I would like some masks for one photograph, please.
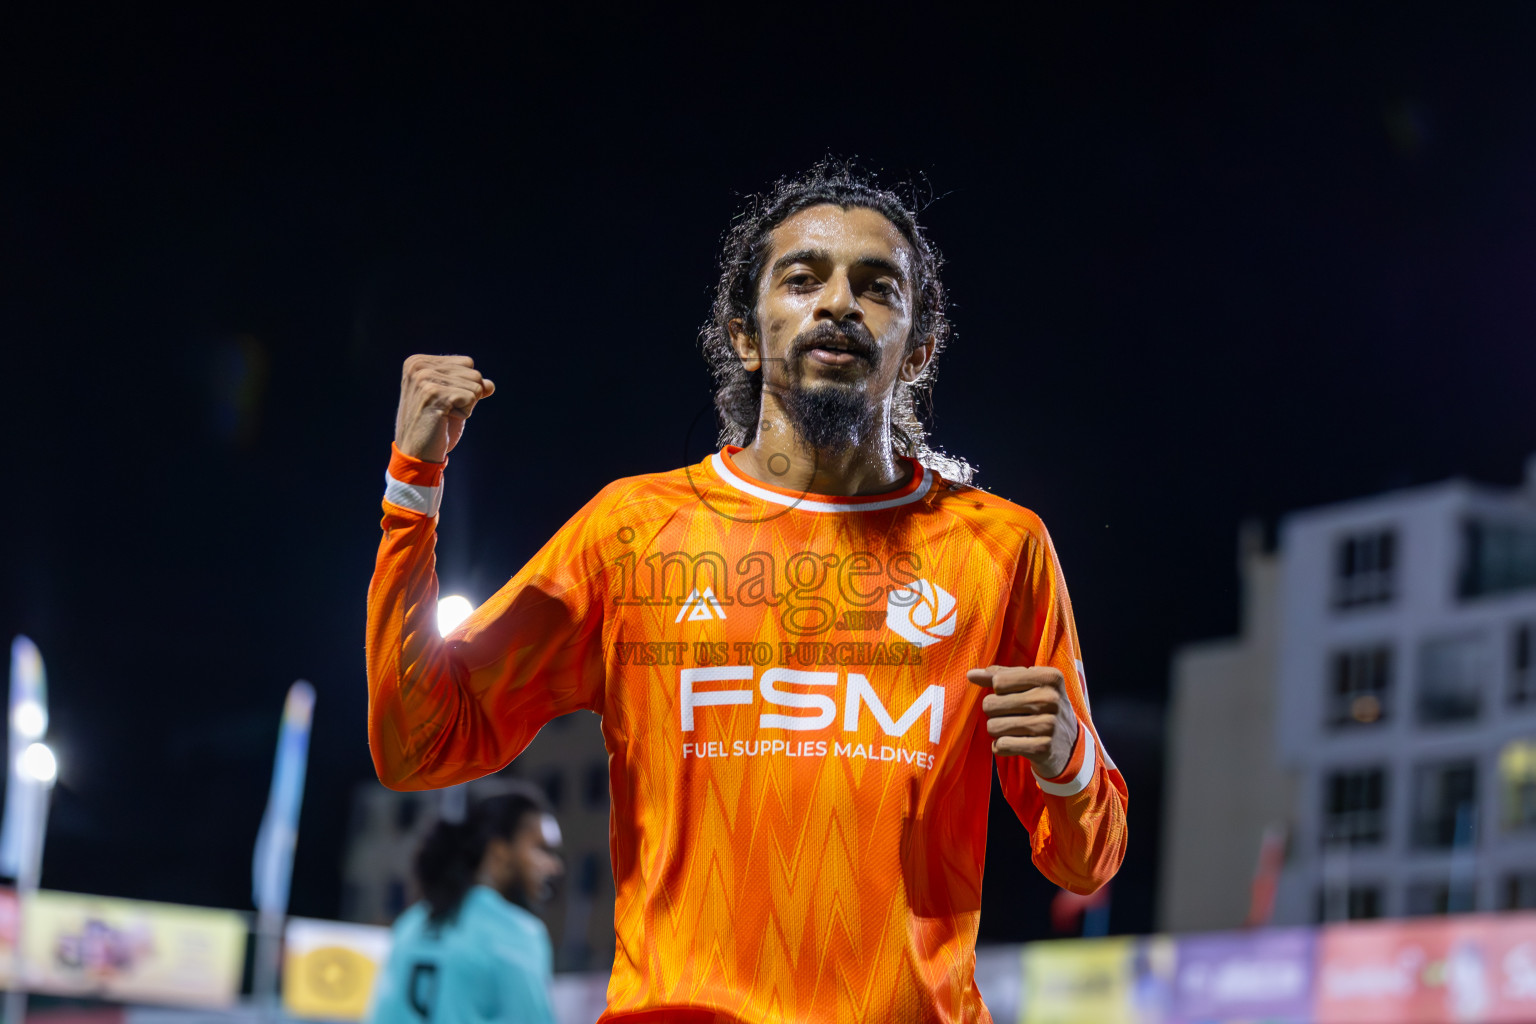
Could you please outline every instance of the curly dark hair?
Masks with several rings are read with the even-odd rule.
[[[747,445],[756,429],[761,407],[762,371],[747,372],[731,343],[729,322],[740,319],[751,333],[758,333],[756,302],[758,286],[770,251],[769,236],[772,230],[799,211],[822,204],[870,209],[886,217],[912,247],[915,259],[913,327],[908,352],[925,338],[933,339],[934,355],[917,381],[898,383],[891,419],[897,449],[948,479],[968,483],[974,478],[974,467],[929,445],[927,424],[932,421],[932,387],[936,377],[938,358],[953,333],[945,312],[945,293],[939,274],[943,258],[916,220],[916,189],[908,185],[914,201],[908,202],[849,161],[825,158],[800,177],[783,177],[764,193],[753,195],[724,238],[720,259],[721,273],[709,321],[700,330],[699,343],[715,380],[715,400],[720,444]]]
[[[475,880],[487,847],[492,839],[512,839],[519,832],[528,816],[549,813],[549,806],[543,795],[529,785],[516,783],[505,792],[483,798],[474,803],[464,821],[439,820],[417,850],[413,866],[417,883],[429,909],[429,923],[437,927],[454,918]]]

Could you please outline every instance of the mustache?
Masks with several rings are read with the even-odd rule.
[[[878,360],[878,347],[871,333],[862,323],[850,320],[840,323],[824,321],[795,337],[790,346],[791,357],[799,357],[816,348],[841,348],[872,363]]]

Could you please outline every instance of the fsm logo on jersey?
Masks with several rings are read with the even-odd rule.
[[[957,620],[957,602],[955,597],[942,588],[926,579],[917,579],[905,588],[894,590],[888,595],[886,625],[900,637],[917,646],[928,646],[954,634]]]
[[[889,709],[864,674],[797,670],[777,666],[762,673],[757,689],[766,704],[781,710],[758,715],[758,730],[780,729],[792,732],[815,732],[835,728],[840,716],[842,733],[861,734],[866,711],[886,737],[898,743],[927,715],[927,741],[931,747],[941,743],[946,695],[944,687],[930,683],[898,717],[899,703]],[[928,769],[934,768],[936,754],[909,746],[874,742],[874,736],[796,740],[763,738],[759,735],[750,740],[726,738],[682,743],[681,755],[685,760],[754,757],[832,757],[909,764]],[[695,733],[698,709],[753,704],[757,696],[752,689],[696,689],[697,684],[753,680],[756,674],[753,665],[730,665],[683,669],[678,680],[681,733]],[[833,694],[803,691],[786,687],[836,688],[840,681],[845,682],[841,717]]]

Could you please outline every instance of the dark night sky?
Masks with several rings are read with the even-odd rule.
[[[322,917],[337,913],[341,848],[351,787],[371,776],[364,731],[363,614],[401,358],[416,350],[472,353],[501,386],[452,459],[440,551],[445,584],[483,599],[606,481],[675,466],[703,451],[688,429],[710,398],[693,336],[707,309],[717,242],[742,195],[831,151],[896,177],[923,173],[937,198],[924,217],[947,258],[957,336],[939,378],[937,440],[981,466],[980,484],[1037,510],[1051,527],[1070,582],[1104,733],[1132,788],[1132,848],[1116,895],[1115,930],[1151,928],[1161,754],[1159,731],[1171,647],[1236,628],[1235,532],[1241,520],[1457,474],[1511,484],[1536,443],[1536,7],[1294,4],[1149,11],[1074,4],[1040,16],[934,17],[925,6],[747,11],[761,23],[683,13],[536,24],[522,15],[394,15],[372,5],[326,5],[326,13],[38,18],[11,9],[0,32],[0,321],[11,468],[0,626],[32,635],[46,655],[62,770],[43,881],[53,888],[247,908],[251,846],[265,799],[282,692],[301,675],[320,692],[292,909]],[[1027,866],[1023,832],[1003,811],[992,828],[984,938],[1042,935],[1048,887]]]

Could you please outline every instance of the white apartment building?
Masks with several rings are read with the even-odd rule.
[[[1531,460],[1524,489],[1500,490],[1454,481],[1299,513],[1285,519],[1280,533],[1281,584],[1276,736],[1280,767],[1297,778],[1292,850],[1281,883],[1277,923],[1536,906],[1536,460]]]
[[[1244,656],[1224,668],[1211,644],[1193,645],[1176,655],[1170,719],[1169,802],[1161,914],[1166,926],[1235,927],[1240,895],[1228,894],[1222,907],[1201,909],[1190,858],[1240,865],[1251,877],[1259,844],[1256,823],[1270,814],[1277,786],[1286,793],[1288,848],[1274,914],[1274,924],[1536,907],[1536,464],[1532,459],[1522,489],[1495,489],[1457,480],[1291,514],[1280,523],[1271,625],[1245,621]],[[1273,711],[1267,731],[1250,714],[1229,716],[1223,747],[1252,750],[1245,766],[1219,765],[1197,749],[1202,700],[1224,670],[1227,702]],[[1212,794],[1253,783],[1250,811],[1202,825],[1198,809]],[[1263,650],[1272,625],[1273,655]]]

